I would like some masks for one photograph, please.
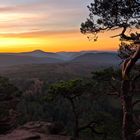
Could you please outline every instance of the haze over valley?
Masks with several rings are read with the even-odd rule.
[[[0,53],[0,67],[7,66],[17,65],[28,64],[38,64],[55,63],[66,63],[64,62],[71,63],[91,63],[91,64],[96,66],[97,65],[101,65],[99,66],[106,65],[111,65],[118,64],[120,59],[118,57],[116,52],[90,51],[71,52],[56,52],[58,53],[45,52],[40,50],[36,50],[31,52],[17,53]]]

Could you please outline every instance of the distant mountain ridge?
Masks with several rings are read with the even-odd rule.
[[[116,53],[108,53],[103,52],[99,53],[86,53],[77,57],[72,60],[74,62],[81,62],[88,63],[92,63],[100,65],[108,65],[106,64],[110,65],[112,64],[114,65],[118,64],[120,62],[120,58],[118,57]]]
[[[30,52],[14,53],[0,53],[0,66],[20,65],[25,64],[35,64],[52,63],[62,63],[66,62],[73,63],[89,63],[97,65],[104,65],[108,64],[111,65],[118,64],[120,60],[116,52],[108,52],[90,51],[70,52],[55,52],[57,53],[49,52],[45,52],[41,50],[35,50]]]
[[[53,58],[45,57],[47,58],[43,57],[37,57],[27,56],[21,55],[17,55],[11,54],[13,55],[9,54],[0,54],[0,66],[10,66],[15,65],[30,64],[36,64],[51,63],[58,63],[62,62],[61,60]]]
[[[46,57],[58,59],[61,59],[61,56],[59,54],[51,52],[47,52],[40,50],[33,50],[35,51],[27,52],[20,53],[18,54],[26,56],[39,57]]]

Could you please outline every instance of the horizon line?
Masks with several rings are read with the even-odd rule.
[[[117,52],[117,50],[86,50],[72,51],[55,51],[57,52],[50,51],[46,51],[42,49],[34,49],[30,51],[26,51],[12,52],[6,52],[8,51],[2,52],[0,50],[1,55],[3,53],[12,53],[10,54],[19,53],[26,53],[30,52],[41,51],[47,53],[64,53],[62,52],[68,53],[81,52],[89,52],[87,51],[92,52],[92,51],[95,52]]]

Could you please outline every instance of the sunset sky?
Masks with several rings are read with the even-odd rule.
[[[86,36],[80,33],[80,26],[81,22],[85,21],[88,16],[88,11],[87,6],[93,0],[5,0],[0,2],[0,52],[21,52],[30,51],[38,49],[51,52],[66,51],[94,50],[116,50],[118,45],[118,38],[111,39],[110,37],[112,33],[110,32],[105,34],[101,34],[99,39],[97,42],[89,41]]]

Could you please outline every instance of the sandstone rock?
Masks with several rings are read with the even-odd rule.
[[[32,132],[36,132],[48,134],[56,134],[54,135],[58,134],[62,134],[64,131],[64,126],[60,123],[56,123],[42,122],[39,121],[35,122],[29,122],[19,128],[22,129],[28,130]]]
[[[57,134],[53,134],[51,133],[52,129],[51,131],[52,127],[54,129],[55,124],[43,122],[30,122],[16,129],[10,133],[5,135],[0,135],[0,140],[70,140],[71,138],[67,136],[63,136],[60,134],[59,133],[63,132],[62,131],[61,129],[58,134],[58,129],[57,132]],[[56,132],[57,131],[54,131],[52,132]]]

